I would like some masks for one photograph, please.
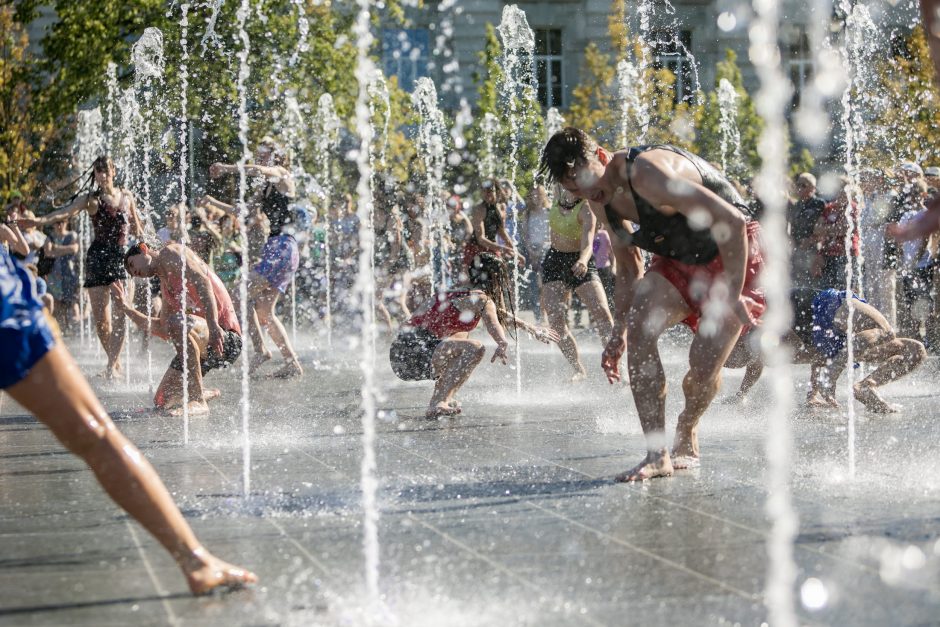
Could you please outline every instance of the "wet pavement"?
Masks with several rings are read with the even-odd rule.
[[[376,373],[382,385],[377,456],[380,479],[380,586],[390,619],[400,625],[758,625],[767,618],[762,596],[767,566],[764,473],[766,415],[772,405],[766,377],[744,407],[721,403],[739,383],[742,371],[727,371],[724,389],[701,423],[702,466],[642,485],[616,485],[611,478],[640,460],[645,447],[628,388],[602,381],[597,340],[581,336],[591,379],[578,385],[566,384],[562,357],[550,348],[524,341],[524,393],[517,399],[513,370],[484,361],[465,389],[463,415],[438,423],[422,419],[431,384],[400,382],[391,374],[381,338]],[[206,381],[224,392],[209,417],[192,419],[189,445],[182,445],[182,421],[150,412],[145,358],[134,356],[131,385],[95,386],[120,427],[150,458],[203,542],[217,555],[253,568],[262,580],[254,589],[194,600],[169,556],[105,496],[88,470],[5,395],[0,410],[0,625],[59,624],[106,625],[359,625],[365,597],[359,481],[361,453],[359,350],[352,341],[338,340],[332,350],[308,348],[323,340],[304,336],[298,343],[308,372],[301,381],[252,383],[250,492],[243,497],[239,372],[212,373]],[[937,363],[932,359],[917,374],[887,388],[884,396],[905,406],[902,414],[886,417],[859,413],[856,477],[847,476],[846,419],[842,412],[798,409],[792,417],[796,448],[792,486],[800,527],[793,554],[799,570],[794,589],[801,623],[816,625],[925,625],[940,622],[940,436]],[[681,404],[684,338],[663,343],[669,390],[670,433]],[[73,345],[87,374],[100,370],[103,359],[77,341]],[[157,347],[153,377],[158,380],[169,358],[166,346]]]

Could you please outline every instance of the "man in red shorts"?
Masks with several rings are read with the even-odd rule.
[[[602,365],[611,383],[620,380],[619,362],[626,348],[630,383],[649,453],[641,463],[616,478],[625,482],[672,475],[674,469],[697,465],[699,456],[697,432],[699,420],[719,389],[721,369],[743,329],[756,325],[765,305],[757,282],[762,263],[758,225],[740,196],[724,176],[702,158],[670,145],[641,146],[613,153],[597,145],[594,139],[579,129],[568,127],[551,136],[542,154],[541,170],[571,193],[587,200],[600,221],[607,225],[618,267],[615,286],[614,332],[604,351]],[[661,333],[678,322],[685,322],[695,333],[689,356],[689,370],[683,382],[685,406],[679,418],[671,453],[665,441],[666,380],[657,346]],[[653,253],[652,262],[644,277],[639,248]]]

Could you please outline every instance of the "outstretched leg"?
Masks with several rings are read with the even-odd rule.
[[[895,337],[893,332],[879,329],[872,329],[856,334],[857,358],[864,362],[881,364],[863,380],[856,382],[853,390],[855,398],[871,411],[878,413],[894,413],[899,410],[896,406],[888,403],[877,393],[876,388],[898,379],[912,371],[926,359],[926,351],[922,343],[912,339]]]
[[[203,594],[220,587],[240,586],[258,580],[253,573],[222,561],[210,554],[198,541],[155,471],[139,451],[119,432],[90,388],[66,349],[59,345],[50,350],[30,371],[26,378],[5,390],[16,400],[48,427],[63,445],[86,462],[111,498],[149,531],[171,554],[182,570],[192,593]]]
[[[285,362],[284,366],[272,376],[279,378],[289,378],[302,375],[303,371],[296,354],[291,346],[286,330],[274,311],[280,292],[269,285],[253,294],[252,305],[260,323],[279,349]],[[257,285],[265,279],[257,276]]]

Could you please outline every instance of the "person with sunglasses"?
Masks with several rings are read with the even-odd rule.
[[[91,219],[94,235],[86,254],[84,287],[88,290],[91,308],[97,334],[108,359],[104,377],[109,380],[115,379],[121,372],[120,358],[125,338],[126,327],[123,312],[117,307],[112,306],[110,285],[127,278],[123,262],[130,234],[139,240],[143,235],[143,228],[134,196],[130,191],[115,184],[116,168],[108,156],[100,156],[93,161],[91,177],[75,197],[65,206],[42,217],[20,220],[20,225],[44,227],[61,220],[67,220],[84,210]]]

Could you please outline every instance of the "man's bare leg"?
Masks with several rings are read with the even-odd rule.
[[[645,459],[633,468],[615,477],[617,481],[629,482],[673,474],[673,468],[665,438],[665,402],[667,385],[658,349],[658,339],[666,329],[687,317],[690,312],[679,292],[663,277],[656,273],[649,273],[637,283],[633,304],[629,313],[627,355],[631,390],[646,440],[647,452]]]
[[[672,454],[673,467],[677,469],[686,468],[697,465],[700,455],[697,434],[697,430],[700,419],[711,403],[718,391],[721,379],[721,370],[739,337],[743,324],[735,318],[728,316],[719,326],[715,334],[707,335],[700,331],[693,340],[689,355],[689,370],[683,381],[683,389],[685,396],[685,406],[678,419]]]
[[[873,412],[880,413],[895,413],[899,411],[898,407],[885,401],[878,393],[876,388],[898,379],[912,371],[926,359],[926,351],[922,343],[912,339],[894,337],[894,333],[873,329],[856,334],[857,356],[859,360],[870,363],[880,363],[878,367],[864,379],[856,383],[853,391],[855,398]]]
[[[208,331],[204,320],[193,316],[189,317],[186,330],[187,334],[186,341],[183,341],[183,320],[181,316],[172,316],[168,324],[168,333],[179,357],[185,350],[187,375],[186,380],[188,403],[188,415],[204,415],[209,413],[209,408],[203,394],[201,366],[201,357],[206,347],[208,340]],[[171,411],[171,415],[182,415],[182,408]]]
[[[87,463],[111,498],[141,524],[166,548],[182,570],[191,591],[195,594],[205,594],[217,588],[237,587],[257,581],[257,577],[247,570],[227,563],[211,555],[198,541],[155,471],[139,451],[119,432],[90,388],[67,350],[58,344],[30,370],[26,378],[5,390],[16,400],[48,427],[60,442]]]

